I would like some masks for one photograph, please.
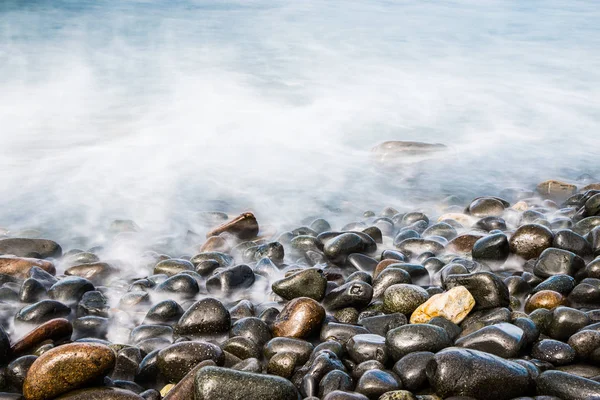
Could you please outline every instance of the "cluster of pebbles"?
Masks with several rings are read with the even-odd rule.
[[[264,234],[252,212],[231,219],[221,212],[206,213],[214,227],[191,255],[167,255],[148,250],[143,254],[145,264],[134,266],[135,280],[128,277],[119,261],[101,259],[101,248],[65,251],[53,240],[6,236],[0,240],[0,363],[0,400],[16,399],[113,400],[145,399],[186,400],[230,399],[251,400],[356,400],[513,399],[600,399],[600,183],[580,189],[558,181],[546,181],[533,190],[507,189],[498,197],[481,197],[461,205],[456,197],[445,199],[445,209],[436,215],[419,211],[401,212],[389,207],[378,213],[367,211],[355,221],[335,231],[325,218],[280,234]],[[138,229],[132,221],[116,221],[113,226],[126,232]]]

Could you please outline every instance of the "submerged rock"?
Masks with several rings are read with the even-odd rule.
[[[418,160],[422,158],[429,158],[447,150],[447,146],[440,144],[432,144],[420,142],[406,141],[386,141],[372,148],[371,153],[374,160],[380,163],[385,164],[403,162],[409,162]]]

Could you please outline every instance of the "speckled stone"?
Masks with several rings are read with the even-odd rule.
[[[116,359],[115,354],[109,347],[100,344],[84,343],[72,343],[60,346],[48,351],[40,356],[32,365],[24,382],[23,393],[27,400],[44,400],[53,398],[59,395],[82,386],[96,378],[101,377],[113,367]]]
[[[240,371],[217,367],[206,367],[197,372],[195,379],[195,400],[212,400],[217,399],[240,400],[298,400],[299,396],[297,389],[290,381],[275,375],[259,374]]]
[[[551,247],[553,239],[552,231],[544,226],[537,224],[527,224],[521,226],[514,232],[509,241],[511,252],[527,260],[538,257],[545,249]]]
[[[562,399],[577,400],[596,400],[600,399],[600,383],[595,381],[564,372],[556,371],[545,371],[536,378],[537,393],[541,395],[554,396]]]
[[[437,394],[446,398],[453,396],[465,396],[469,398],[507,400],[525,394],[531,386],[531,379],[528,371],[525,367],[497,356],[476,350],[449,348],[437,353],[427,366],[427,375],[429,382]]]
[[[393,313],[398,312],[409,316],[418,307],[424,303],[429,299],[429,295],[426,290],[417,285],[405,284],[396,284],[387,288],[384,293],[383,300],[383,304],[384,310],[388,313]]]

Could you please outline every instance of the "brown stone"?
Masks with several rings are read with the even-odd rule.
[[[234,219],[223,224],[209,232],[206,236],[208,238],[219,235],[223,233],[227,233],[237,237],[240,239],[251,239],[257,237],[259,230],[259,226],[255,217],[252,213],[249,212],[242,214]]]
[[[55,275],[56,271],[54,264],[49,261],[34,258],[30,258],[7,256],[0,256],[0,274],[5,274],[22,279],[26,279],[31,268],[34,267],[38,267],[43,269],[50,274]]]
[[[299,297],[288,302],[284,307],[273,323],[273,332],[274,336],[279,337],[304,338],[320,328],[322,322],[325,316],[325,309],[316,301],[307,297]]]
[[[437,294],[433,296],[428,300],[417,308],[412,314],[410,319],[410,323],[426,323],[431,319],[439,316],[458,324],[465,318],[475,305],[475,300],[469,291],[464,286],[457,286],[446,292]]]
[[[73,330],[72,325],[68,320],[61,318],[56,318],[48,321],[38,326],[12,345],[11,350],[11,354],[15,357],[25,353],[35,348],[42,343],[49,340],[53,342],[57,341],[70,339]]]
[[[537,309],[542,308],[546,309],[551,310],[559,306],[564,303],[565,299],[560,293],[550,290],[541,290],[530,297],[526,302],[525,307],[525,312],[530,313]]]
[[[485,236],[483,234],[473,233],[468,233],[457,236],[449,242],[446,248],[448,252],[453,253],[461,253],[466,254],[471,252],[476,241]]]
[[[373,273],[373,279],[377,278],[378,275],[385,269],[389,266],[393,264],[397,264],[402,262],[401,261],[394,259],[385,259],[381,261],[376,265],[376,266]]]
[[[537,190],[541,195],[548,196],[569,196],[573,194],[577,191],[577,187],[574,185],[556,180],[547,180],[537,185]]]
[[[41,355],[31,366],[27,374],[23,387],[23,394],[26,400],[47,400],[81,387],[90,382],[105,375],[115,365],[115,353],[108,347],[102,344],[82,343],[70,343],[55,348]]]

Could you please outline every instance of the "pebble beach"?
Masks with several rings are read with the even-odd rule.
[[[116,220],[107,225],[110,239],[102,246],[66,249],[52,239],[20,236],[6,228],[0,241],[0,318],[0,399],[136,399],[197,400],[220,399],[324,400],[473,399],[600,399],[600,182],[580,187],[551,179],[532,188],[504,190],[504,197],[482,196],[460,205],[456,198],[443,199],[439,215],[415,210],[367,210],[342,226],[331,225],[324,217],[282,232],[264,231],[252,211],[236,215],[209,211],[201,213],[207,234],[188,233],[194,252],[166,255],[147,246],[132,265],[129,259],[104,259],[104,248],[144,233],[133,220]]]

